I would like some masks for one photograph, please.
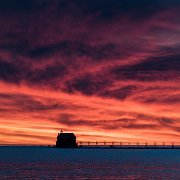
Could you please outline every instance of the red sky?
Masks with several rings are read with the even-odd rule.
[[[14,1],[7,0],[0,2],[0,122],[0,144],[54,144],[58,133],[61,128],[67,132],[74,132],[79,140],[94,140],[123,141],[174,142],[180,144],[180,23],[180,2],[176,0],[152,0],[148,2],[144,0],[85,0],[42,0],[38,1],[34,0]]]

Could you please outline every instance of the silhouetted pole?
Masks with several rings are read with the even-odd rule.
[[[139,142],[137,142],[137,146],[139,149]]]
[[[146,144],[146,148],[148,144],[146,140],[146,142],[145,146]]]
[[[154,146],[158,145],[156,144],[158,143],[154,142]]]
[[[163,141],[163,146],[164,148],[165,144]]]

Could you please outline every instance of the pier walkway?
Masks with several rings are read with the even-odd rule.
[[[169,143],[165,142],[159,143],[153,142],[155,143],[150,143],[146,142],[142,143],[138,142],[119,142],[101,141],[78,141],[77,143],[78,147],[89,148],[113,148],[136,149],[164,149],[162,148],[169,149],[180,149],[180,145],[173,143],[174,142]]]

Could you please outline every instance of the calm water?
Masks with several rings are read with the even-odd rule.
[[[138,149],[140,150],[132,149],[129,150],[125,149],[59,149],[43,147],[0,147],[0,179],[143,179],[147,180],[148,179],[163,179],[180,180],[180,150],[157,150],[148,150]]]

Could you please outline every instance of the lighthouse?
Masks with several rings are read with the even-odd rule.
[[[76,139],[76,135],[75,137],[74,133],[64,133],[61,129],[60,133],[58,133],[56,144],[56,148],[76,148],[77,146]]]

